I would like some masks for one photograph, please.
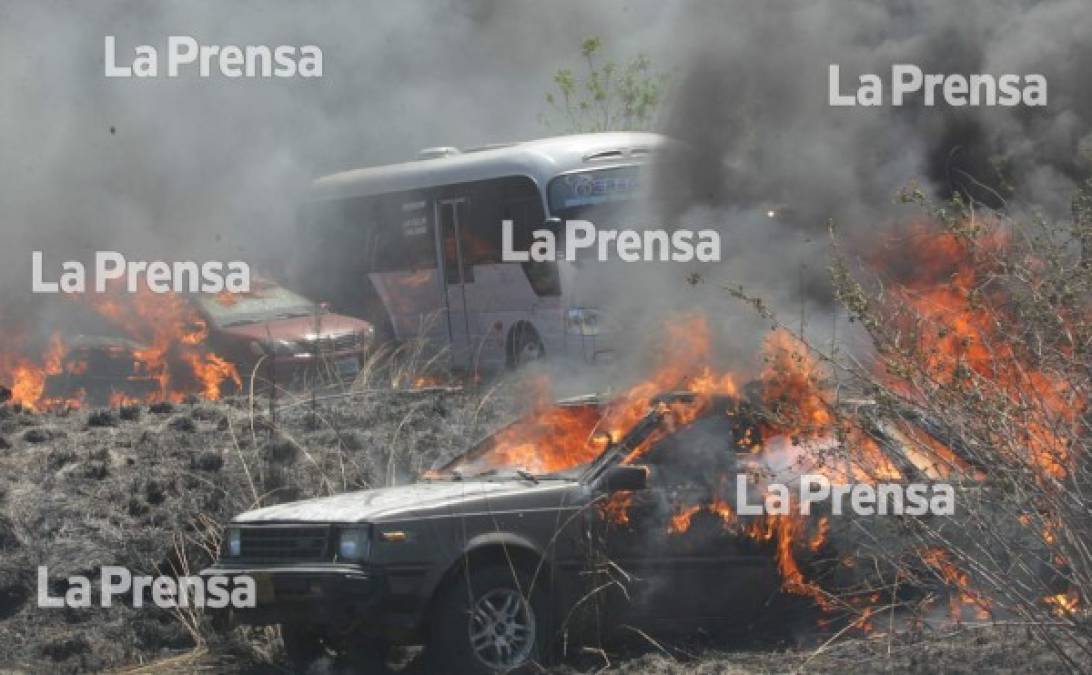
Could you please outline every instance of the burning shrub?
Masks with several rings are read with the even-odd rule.
[[[1089,395],[1092,349],[1092,182],[1075,201],[1071,223],[984,214],[960,198],[940,207],[930,204],[920,192],[907,192],[903,198],[926,209],[929,221],[916,225],[894,254],[882,249],[869,258],[870,276],[881,284],[859,282],[845,259],[836,259],[833,271],[838,297],[868,334],[874,347],[873,368],[851,368],[878,400],[886,418],[896,426],[926,428],[930,433],[902,434],[912,448],[946,457],[945,476],[957,462],[964,471],[949,474],[977,494],[966,502],[956,535],[942,523],[908,523],[907,532],[918,541],[918,558],[954,591],[959,604],[973,608],[972,614],[1016,614],[1035,625],[1063,659],[1068,657],[1043,628],[1049,624],[1063,626],[1065,637],[1086,651],[1092,644],[1092,630],[1077,617],[1092,595],[1092,555],[1085,545],[1091,532],[1086,495],[1092,479]]]

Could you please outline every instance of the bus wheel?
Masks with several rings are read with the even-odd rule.
[[[510,368],[517,369],[529,363],[542,359],[545,355],[545,349],[537,332],[533,326],[527,323],[519,322],[510,330],[508,338],[508,364]]]

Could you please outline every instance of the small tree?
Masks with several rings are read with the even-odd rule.
[[[545,126],[569,133],[629,130],[647,130],[652,126],[669,76],[653,69],[650,58],[642,52],[623,65],[611,59],[600,65],[599,59],[604,44],[600,37],[593,36],[584,40],[581,49],[586,69],[581,76],[566,68],[557,70],[553,78],[555,89],[547,92],[545,98],[550,110],[539,117]]]

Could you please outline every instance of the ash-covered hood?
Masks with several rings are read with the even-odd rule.
[[[558,505],[559,500],[565,501],[560,492],[571,490],[576,484],[572,481],[550,480],[536,484],[514,480],[420,482],[410,485],[359,491],[276,505],[246,512],[235,517],[232,522],[242,523],[279,522],[375,522],[429,515],[462,514],[475,511],[484,502],[489,502],[489,509],[525,508],[536,506]],[[499,498],[506,498],[503,504],[495,502]]]
[[[317,335],[324,338],[337,336],[353,332],[368,333],[372,325],[363,320],[336,314],[323,314],[319,320],[317,334],[316,330],[316,321],[313,315],[253,322],[226,326],[222,330],[227,333],[254,340],[277,339],[298,340]]]

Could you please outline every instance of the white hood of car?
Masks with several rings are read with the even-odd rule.
[[[572,485],[567,481],[549,481],[536,485],[517,480],[494,481],[447,481],[425,482],[402,486],[352,492],[271,506],[246,512],[235,517],[232,522],[243,523],[281,521],[304,522],[369,522],[403,515],[410,516],[417,512],[439,510],[479,498],[515,492],[526,493],[553,493],[560,489],[566,489]]]

